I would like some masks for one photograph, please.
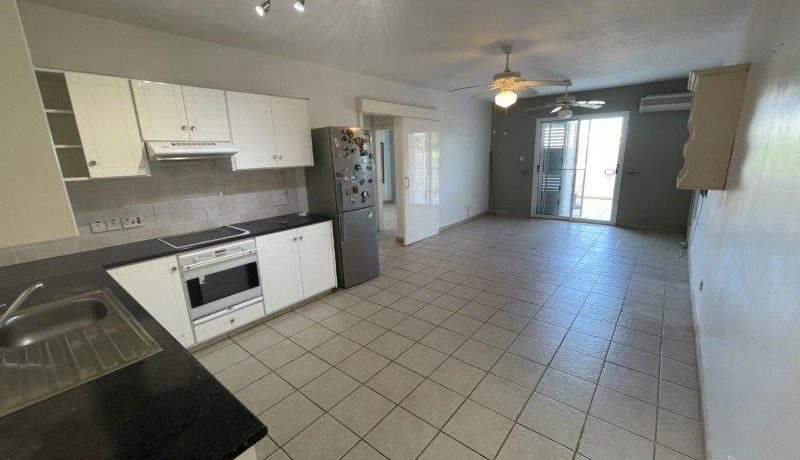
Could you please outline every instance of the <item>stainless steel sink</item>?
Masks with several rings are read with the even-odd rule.
[[[43,304],[21,308],[0,330],[0,417],[120,369],[162,350],[109,289],[101,289]]]

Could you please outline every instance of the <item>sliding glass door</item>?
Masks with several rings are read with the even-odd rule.
[[[577,116],[564,121],[556,118],[538,119],[537,124],[535,161],[537,173],[534,177],[533,214],[538,216],[609,223],[614,223],[616,216],[616,206],[619,188],[619,171],[622,163],[627,125],[627,112]]]

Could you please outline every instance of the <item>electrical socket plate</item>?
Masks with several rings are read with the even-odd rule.
[[[127,217],[122,218],[122,227],[126,229],[144,226],[144,222],[142,216],[133,216]]]
[[[108,231],[114,231],[123,229],[121,220],[118,218],[108,218],[110,219],[106,219],[106,223]]]
[[[90,228],[92,233],[96,233],[107,232],[108,228],[105,221],[103,220],[97,219],[99,220],[94,220],[90,222]]]

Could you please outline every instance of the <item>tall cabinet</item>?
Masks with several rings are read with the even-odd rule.
[[[52,143],[42,102],[38,91],[33,67],[16,3],[12,1],[1,1],[0,6],[0,73],[2,77],[0,90],[0,133],[3,139],[3,149],[0,155],[0,194],[2,202],[2,218],[0,222],[0,248],[74,237],[78,234],[67,193],[60,173],[58,160]]]

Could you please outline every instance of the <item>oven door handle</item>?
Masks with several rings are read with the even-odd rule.
[[[250,250],[250,251],[239,253],[229,255],[201,262],[181,266],[181,270],[185,272],[215,264],[226,261],[250,256],[256,253],[256,250]]]

